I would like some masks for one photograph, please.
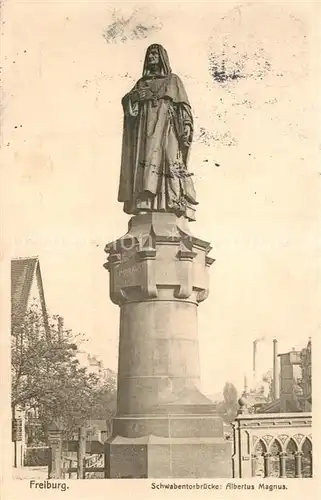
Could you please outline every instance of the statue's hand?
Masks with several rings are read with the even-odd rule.
[[[147,91],[144,89],[139,89],[138,92],[139,99],[142,100],[146,99],[147,95]]]
[[[133,100],[136,101],[150,99],[151,97],[151,92],[147,89],[136,89],[132,94]]]

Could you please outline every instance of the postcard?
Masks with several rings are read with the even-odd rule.
[[[1,167],[1,272],[2,336],[1,485],[4,500],[62,495],[67,498],[162,498],[169,495],[226,498],[259,498],[276,493],[281,498],[318,497],[318,429],[318,393],[312,401],[312,372],[317,380],[319,341],[320,319],[320,170],[319,166],[320,56],[320,9],[316,2],[201,2],[13,1],[1,2],[2,71]]]

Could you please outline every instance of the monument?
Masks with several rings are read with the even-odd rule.
[[[105,264],[110,276],[110,298],[120,309],[119,358],[118,367],[117,414],[113,421],[113,433],[106,446],[107,474],[110,478],[231,477],[231,443],[224,438],[222,420],[216,415],[213,403],[201,393],[197,323],[197,309],[199,304],[207,298],[209,291],[209,269],[215,259],[209,257],[210,244],[190,233],[189,222],[195,220],[196,196],[191,174],[188,169],[189,152],[193,136],[193,118],[187,94],[179,77],[172,72],[166,50],[162,46],[154,44],[147,49],[142,77],[122,101],[124,116],[121,168],[118,201],[123,203],[124,211],[132,216],[125,235],[105,246],[109,261]]]

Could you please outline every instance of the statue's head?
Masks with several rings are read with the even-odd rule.
[[[146,55],[147,59],[147,64],[148,66],[152,66],[159,65],[159,59],[160,61],[159,54],[158,45],[152,45],[148,50]]]
[[[158,44],[153,44],[148,47],[146,52],[143,71],[143,76],[147,76],[152,73],[162,75],[167,75],[171,73],[171,69],[167,52],[164,47]]]

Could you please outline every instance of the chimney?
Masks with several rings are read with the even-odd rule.
[[[244,375],[244,387],[243,394],[244,396],[248,394],[248,388],[247,377],[245,373]]]
[[[279,364],[278,351],[278,343],[277,339],[273,339],[273,377],[272,394],[273,400],[277,400],[280,396],[279,381],[279,367],[278,362]]]
[[[58,342],[62,342],[63,340],[63,318],[59,316],[58,319]]]
[[[253,343],[253,386],[254,390],[256,386],[256,360],[257,344],[257,340],[254,340]]]

